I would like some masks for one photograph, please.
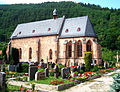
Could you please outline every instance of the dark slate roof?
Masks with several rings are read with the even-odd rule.
[[[39,36],[53,35],[57,35],[58,33],[59,37],[60,38],[73,37],[88,36],[97,37],[95,32],[90,21],[88,16],[85,16],[81,17],[71,18],[65,19],[65,17],[54,19],[50,19],[41,21],[26,23],[22,24],[18,24],[18,25],[13,33],[11,37],[11,39],[14,38],[32,37]],[[80,28],[80,31],[77,31],[78,28]],[[68,32],[66,32],[66,29],[68,29]],[[47,30],[50,28],[50,31]],[[32,31],[35,30],[35,32]]]
[[[60,38],[71,37],[75,37],[86,36],[90,36],[97,37],[95,32],[92,26],[92,24],[91,24],[88,16],[82,16],[84,17],[79,17],[66,19],[63,27],[62,32],[60,36]],[[66,28],[68,31],[69,32],[66,32]],[[80,29],[78,32],[78,27]]]
[[[39,36],[50,35],[54,35],[59,34],[59,31],[61,28],[62,23],[64,19],[64,16],[63,18],[51,19],[41,21],[26,23],[22,24],[18,24],[18,25],[12,35],[11,38],[17,38],[30,37]],[[34,29],[34,33],[33,31]]]

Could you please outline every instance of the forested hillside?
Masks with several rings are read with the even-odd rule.
[[[10,37],[10,36],[18,24],[23,23],[34,21],[38,21],[47,19],[52,18],[52,12],[54,8],[56,8],[58,12],[58,17],[62,17],[64,15],[68,18],[83,16],[84,16],[88,15],[97,34],[99,42],[102,46],[110,50],[120,50],[120,9],[115,9],[101,8],[100,6],[92,5],[88,4],[88,5],[82,3],[66,2],[45,2],[47,3],[35,4],[23,4],[5,5],[0,5],[0,41],[2,42],[8,42]],[[1,44],[4,45],[3,43]]]

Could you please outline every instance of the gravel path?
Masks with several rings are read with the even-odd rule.
[[[110,88],[110,84],[112,84],[113,80],[113,78],[108,75],[110,75],[116,73],[120,73],[120,70],[116,70],[116,71],[109,73],[99,78],[89,81],[85,82],[70,88],[63,91],[61,92],[109,92]]]

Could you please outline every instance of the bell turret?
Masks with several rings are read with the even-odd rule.
[[[53,18],[56,19],[57,19],[57,11],[58,10],[54,9],[53,14]]]

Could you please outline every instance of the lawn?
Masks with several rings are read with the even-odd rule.
[[[54,78],[54,76],[50,76],[48,77],[47,77],[41,80],[36,81],[34,80],[30,81],[30,83],[36,83],[47,84],[51,85],[50,82],[52,82],[56,80],[61,81],[63,80],[64,82],[62,84],[70,83],[74,82],[67,79],[62,79],[62,77],[60,75],[58,79]]]

